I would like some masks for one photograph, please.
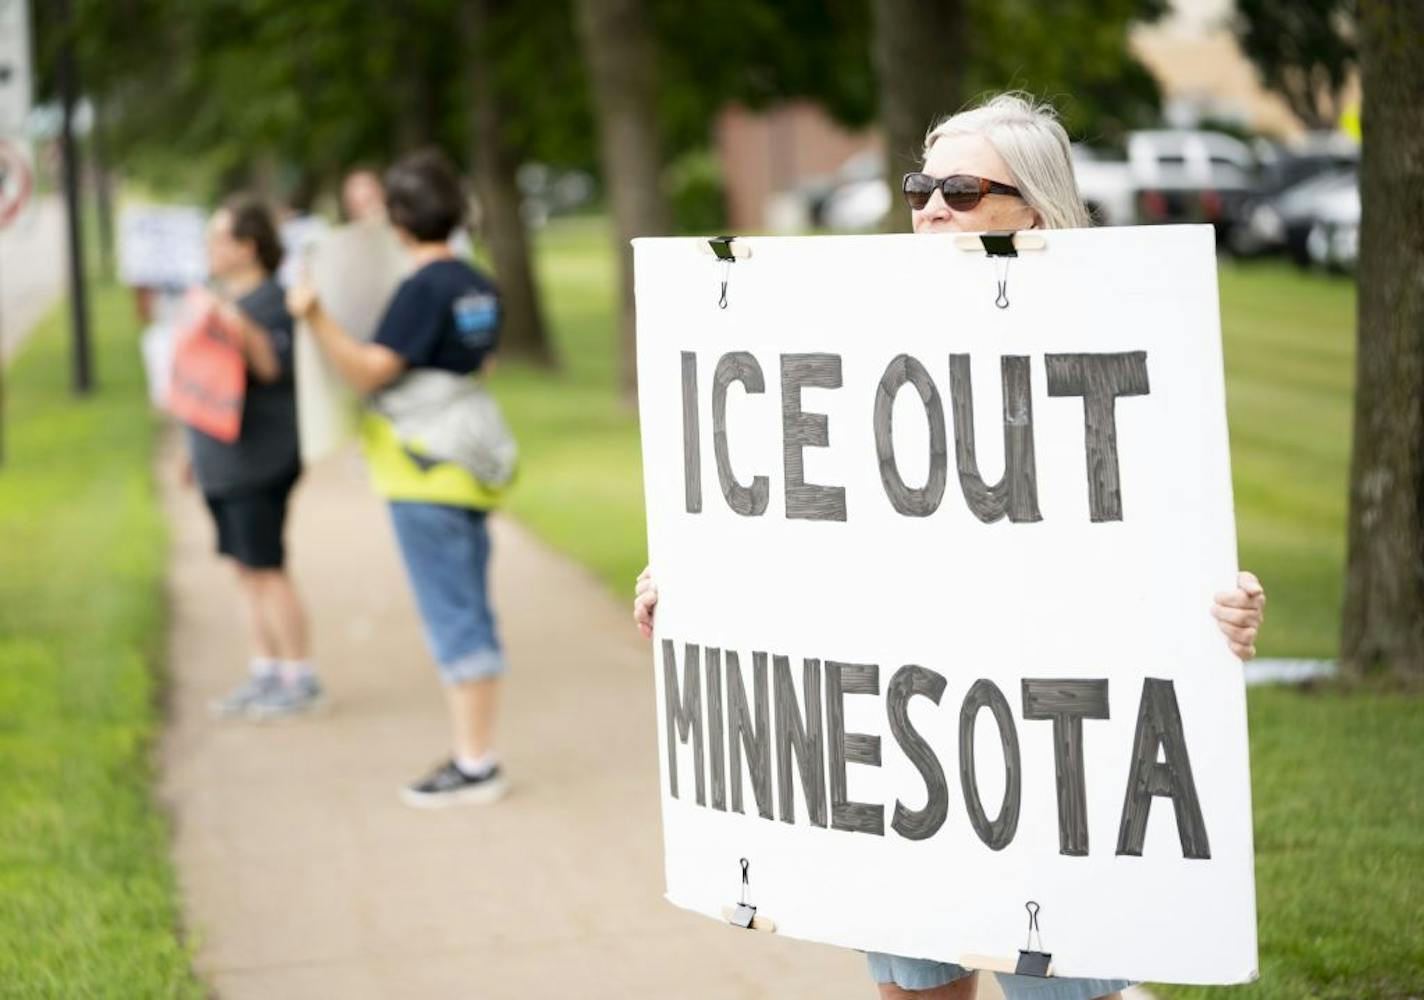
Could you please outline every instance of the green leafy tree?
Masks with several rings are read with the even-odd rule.
[[[1156,21],[1168,8],[1167,0],[1066,0],[1052,5],[1020,0],[970,0],[973,35],[965,84],[970,95],[996,90],[1023,89],[1051,101],[1063,115],[1065,125],[1072,137],[1089,142],[1117,142],[1129,130],[1158,123],[1161,105],[1159,88],[1149,71],[1131,54],[1127,36],[1132,25]]]
[[[1356,0],[1237,0],[1234,28],[1242,49],[1254,64],[1265,86],[1281,96],[1297,117],[1313,129],[1333,128],[1342,110],[1342,92],[1357,62]]]

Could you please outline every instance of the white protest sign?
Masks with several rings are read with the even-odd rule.
[[[32,65],[28,5],[27,0],[0,0],[0,136],[17,137],[23,134],[32,101]]]
[[[985,966],[1018,958],[1034,900],[1054,975],[1223,984],[1255,978],[1257,962],[1244,676],[1209,613],[1214,593],[1234,586],[1236,558],[1212,229],[1188,226],[1045,232],[1046,247],[1004,262],[941,235],[749,239],[752,257],[725,266],[694,240],[635,240],[640,407],[650,560],[660,593],[654,649],[668,899],[719,919],[741,893],[739,859],[749,859],[747,900],[783,934],[850,947]],[[1009,307],[994,305],[1002,278]],[[717,305],[725,272],[728,307]]]
[[[411,266],[390,225],[372,220],[351,223],[321,233],[303,250],[309,277],[325,310],[354,338],[370,339],[396,288]],[[355,395],[322,352],[303,323],[295,345],[295,370],[300,450],[305,463],[315,462],[335,451],[355,435],[360,407]]]
[[[131,287],[182,290],[206,280],[207,272],[205,234],[206,218],[200,209],[188,206],[128,203],[121,207],[118,232],[118,260],[120,282]]]

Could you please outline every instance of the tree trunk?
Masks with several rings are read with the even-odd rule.
[[[1348,547],[1341,653],[1342,669],[1355,678],[1377,670],[1416,686],[1424,684],[1424,245],[1419,236],[1424,230],[1424,5],[1417,0],[1360,0],[1359,19],[1363,99],[1361,181],[1362,215],[1358,269],[1357,358]]]
[[[473,171],[481,212],[481,231],[488,243],[500,289],[503,318],[500,349],[503,354],[552,367],[555,359],[541,310],[536,277],[531,261],[530,243],[521,212],[521,198],[516,182],[517,156],[505,140],[503,123],[507,112],[497,86],[490,40],[492,23],[506,5],[504,0],[466,0],[462,9],[465,44]]]
[[[661,186],[661,162],[655,102],[656,47],[643,0],[578,0],[579,27],[595,105],[599,133],[603,179],[612,201],[615,244],[620,270],[620,326],[622,387],[629,397],[636,397],[636,349],[632,251],[629,242],[635,236],[665,235],[671,230],[669,210]]]
[[[968,28],[964,0],[877,0],[872,5],[874,12],[873,56],[879,83],[880,121],[886,137],[887,179],[893,193],[892,204],[883,227],[888,232],[908,232],[911,217],[900,195],[902,174],[920,169],[925,135],[940,119],[958,110],[962,104],[963,68],[968,50]]]
[[[97,102],[92,102],[93,116],[90,147],[94,177],[100,273],[105,280],[113,279],[115,272],[115,251],[113,182],[105,146],[105,126],[101,105]]]

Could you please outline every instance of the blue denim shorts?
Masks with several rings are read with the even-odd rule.
[[[1007,1000],[1090,1000],[1109,995],[1134,984],[1128,980],[1074,979],[1047,978],[993,973]],[[924,990],[946,985],[968,975],[973,971],[956,964],[870,952],[867,956],[872,976],[877,983],[894,983],[904,990]]]
[[[445,684],[455,684],[497,676],[505,670],[505,663],[488,598],[488,567],[491,550],[486,512],[447,505],[393,500],[389,505],[397,539],[421,616],[427,643]]]

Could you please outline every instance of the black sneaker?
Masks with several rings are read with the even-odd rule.
[[[492,803],[504,795],[507,787],[497,764],[480,776],[470,777],[460,770],[452,759],[435,768],[431,773],[417,782],[402,788],[401,797],[406,804],[416,808],[441,808],[449,806]]]

